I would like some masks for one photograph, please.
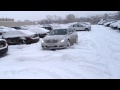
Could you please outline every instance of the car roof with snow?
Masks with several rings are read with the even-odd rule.
[[[10,31],[3,34],[3,37],[6,38],[21,37],[24,36],[22,37],[29,36],[36,34],[32,32],[27,30],[21,30],[17,31],[18,30],[14,31]]]
[[[52,30],[61,29],[69,29],[71,27],[66,26],[62,27],[55,28]]]
[[[44,28],[35,28],[37,27],[28,29],[29,31],[40,34],[44,34],[49,32],[50,31]]]

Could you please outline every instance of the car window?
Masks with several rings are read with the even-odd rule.
[[[72,29],[68,29],[68,33],[73,33],[75,31]]]
[[[79,27],[84,27],[84,26],[80,24]]]
[[[73,27],[78,27],[80,25],[74,24]]]
[[[67,29],[54,29],[56,30],[51,30],[49,34],[50,35],[66,35],[67,33]]]

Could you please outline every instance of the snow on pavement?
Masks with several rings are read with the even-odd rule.
[[[40,42],[34,44],[28,45],[14,45],[9,46],[9,48],[8,55],[0,58],[0,78],[3,79],[10,79],[8,78],[17,79],[45,79],[97,79],[107,79],[120,78],[120,41],[120,33],[108,27],[106,27],[99,25],[92,25],[92,29],[90,32],[84,31],[82,31],[78,32],[79,39],[79,43],[72,46],[72,48],[53,51],[47,50],[42,50]]]

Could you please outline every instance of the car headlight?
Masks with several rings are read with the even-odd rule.
[[[41,39],[41,42],[44,43],[44,41],[45,40]]]
[[[66,40],[62,40],[59,42],[64,42]]]

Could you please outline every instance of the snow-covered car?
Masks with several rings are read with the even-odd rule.
[[[112,21],[104,23],[104,26],[109,27],[111,24],[117,22],[115,21]]]
[[[2,35],[7,32],[16,30],[14,29],[12,29],[8,27],[2,27],[4,26],[0,27],[0,38],[2,38]]]
[[[54,29],[53,28],[51,25],[43,25],[42,28],[44,28],[50,31]]]
[[[105,19],[101,19],[98,23],[98,25],[102,25],[107,22],[106,21]]]
[[[74,29],[68,28],[60,28],[58,29],[54,29],[51,31],[50,32],[45,38],[41,39],[41,45],[43,49],[57,49],[68,48],[75,43],[79,42],[78,41],[78,37],[77,33]]]
[[[117,27],[118,30],[120,30],[120,23]]]
[[[1,39],[0,40],[0,56],[6,54],[8,51],[8,45],[6,41],[7,40]]]
[[[114,19],[101,19],[99,23],[98,21],[98,25],[103,25],[108,22],[114,21]]]
[[[24,27],[20,26],[16,27],[10,27],[15,29],[18,30],[28,30]]]
[[[110,27],[114,29],[118,29],[117,28],[120,24],[120,20],[116,22],[111,24]]]
[[[77,31],[90,31],[91,29],[91,25],[87,25],[82,23],[76,23],[78,24],[74,24],[69,27]]]
[[[49,30],[42,28],[32,28],[28,29],[28,30],[35,33],[39,35],[40,38],[44,38],[47,34],[49,31]]]
[[[2,38],[6,40],[9,45],[23,44],[28,44],[35,43],[39,41],[39,37],[38,34],[32,32],[27,30],[18,30],[14,31],[10,31],[3,34]]]

